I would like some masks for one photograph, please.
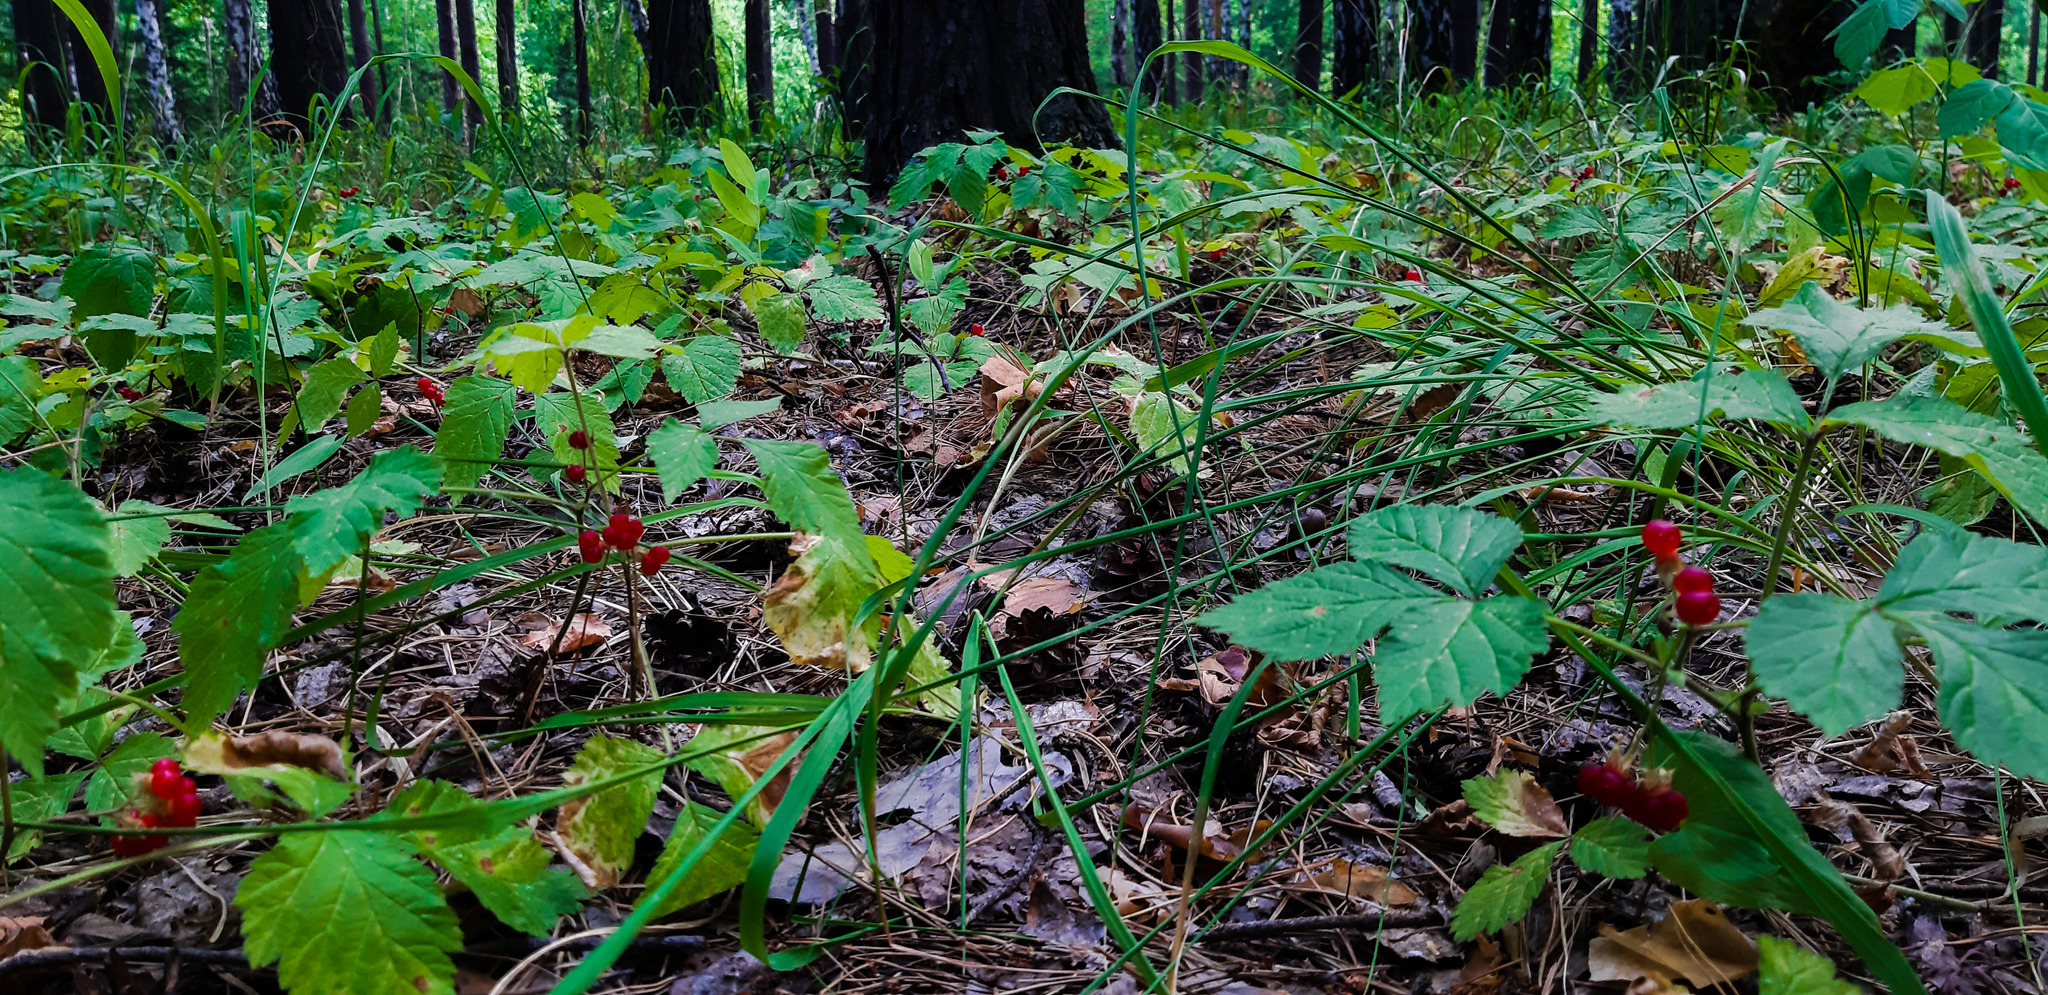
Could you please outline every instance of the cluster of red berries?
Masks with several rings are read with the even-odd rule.
[[[1595,169],[1592,165],[1587,165],[1580,170],[1574,178],[1570,186],[1570,191],[1576,191],[1583,182],[1594,175]]]
[[[116,387],[117,394],[124,400],[131,402],[140,401],[144,395],[130,386],[124,384]]]
[[[602,561],[608,548],[617,550],[632,559],[645,530],[643,522],[637,517],[624,513],[613,513],[603,531],[587,529],[580,533],[578,539],[579,551],[584,562],[594,564]],[[655,545],[638,554],[639,570],[645,576],[654,576],[669,560],[672,554],[666,546]]]
[[[147,775],[147,788],[156,801],[153,806],[161,811],[144,812],[140,809],[131,809],[120,821],[124,828],[188,828],[194,826],[204,807],[195,782],[183,774],[179,761],[166,756],[155,761]],[[111,846],[118,855],[126,857],[139,855],[163,848],[167,843],[166,836],[117,836],[112,839]]]
[[[570,432],[567,441],[571,448],[581,451],[589,449],[591,442],[590,437],[586,431],[580,429]],[[564,471],[565,477],[573,484],[582,484],[587,478],[587,469],[585,465],[579,463],[567,465]]]
[[[2003,180],[2003,192],[2009,194],[2019,189],[2023,185],[2017,177],[2009,176]]]
[[[1588,765],[1579,774],[1578,785],[1581,792],[1603,806],[1619,809],[1631,819],[1655,831],[1666,832],[1676,829],[1689,813],[1686,797],[1660,777],[1655,777],[1641,784],[1611,758],[1605,762]]]
[[[442,406],[445,400],[445,391],[439,384],[427,377],[422,376],[417,381],[417,387],[421,395],[436,407]]]
[[[359,186],[349,186],[338,191],[339,196],[344,199],[353,198],[359,191]]]
[[[1641,543],[1655,558],[1658,574],[1676,595],[1674,609],[1679,619],[1689,625],[1707,625],[1717,620],[1721,612],[1721,602],[1714,590],[1715,580],[1710,572],[1700,567],[1684,565],[1678,554],[1684,538],[1678,525],[1667,520],[1659,519],[1647,523],[1641,530]]]

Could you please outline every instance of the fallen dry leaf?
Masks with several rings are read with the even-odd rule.
[[[614,633],[609,623],[601,617],[592,613],[579,613],[568,622],[563,632],[559,652],[572,653],[591,646],[603,644]],[[528,633],[521,641],[524,647],[545,652],[553,643],[559,627],[550,621],[546,627]]]
[[[1835,833],[1838,838],[1854,839],[1863,854],[1873,865],[1874,877],[1883,881],[1895,880],[1906,872],[1906,863],[1899,851],[1888,843],[1874,824],[1855,806],[1828,796],[1824,791],[1815,790],[1814,795],[1818,800],[1808,817],[1815,825]]]
[[[1270,820],[1260,820],[1251,826],[1225,833],[1217,822],[1211,819],[1200,845],[1200,855],[1216,860],[1229,861],[1245,853],[1245,847],[1253,837],[1271,825]],[[1189,850],[1194,834],[1189,826],[1165,821],[1155,821],[1150,808],[1134,803],[1124,808],[1123,824],[1182,851]]]
[[[1009,358],[998,355],[984,362],[980,368],[983,413],[992,416],[997,412],[1015,403],[1028,402],[1038,395],[1040,388],[1027,371]]]
[[[1340,857],[1323,866],[1318,873],[1304,874],[1302,883],[1313,890],[1389,906],[1412,904],[1419,900],[1419,895],[1405,885],[1391,879],[1389,870],[1384,867],[1353,862]]]
[[[0,917],[0,961],[20,951],[39,949],[56,945],[55,941],[44,926],[45,917]]]
[[[1656,923],[1622,932],[1603,924],[1600,937],[1591,941],[1588,964],[1592,981],[1651,982],[1650,987],[1631,986],[1631,992],[1665,991],[1674,980],[1683,979],[1696,988],[1727,984],[1756,971],[1759,958],[1756,943],[1728,921],[1719,904],[1702,899],[1673,903],[1669,913]]]
[[[208,773],[219,774],[243,772],[265,767],[290,766],[318,771],[338,780],[347,780],[342,748],[333,740],[319,736],[274,730],[250,736],[225,737],[215,734],[209,734],[190,741],[185,748],[184,762],[186,766]]]
[[[1057,615],[1071,614],[1080,611],[1086,606],[1088,599],[1086,592],[1072,582],[1061,578],[1039,577],[1019,581],[1005,598],[1001,610],[1005,613],[1018,616],[1029,610],[1045,610]]]
[[[1503,768],[1490,790],[1499,791],[1499,809],[1489,820],[1495,829],[1510,836],[1542,838],[1557,838],[1570,835],[1570,826],[1549,792],[1524,771]],[[1486,782],[1467,782],[1472,785]]]
[[[1880,724],[1872,741],[1849,757],[1849,763],[1877,773],[1903,771],[1909,775],[1923,777],[1932,776],[1923,761],[1914,739],[1905,732],[1910,726],[1912,717],[1910,712],[1902,710],[1890,713]]]

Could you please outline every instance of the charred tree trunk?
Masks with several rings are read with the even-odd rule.
[[[816,6],[813,12],[815,28],[819,78],[831,81],[836,74],[840,61],[840,45],[832,0],[803,0],[804,4]]]
[[[774,89],[772,32],[768,0],[744,0],[745,73],[749,119],[757,129],[774,110]]]
[[[174,149],[183,142],[183,137],[170,84],[168,63],[157,0],[135,0],[137,26],[142,39],[144,76],[155,132],[160,142],[167,148]]]
[[[587,40],[587,14],[584,0],[572,0],[572,41],[577,107],[576,130],[580,146],[589,146],[593,136],[591,95]]]
[[[1409,22],[1408,40],[1409,72],[1419,87],[1429,90],[1448,89],[1473,79],[1476,61],[1479,20],[1478,0],[1408,0]]]
[[[1293,49],[1294,61],[1293,72],[1297,79],[1312,90],[1320,89],[1322,72],[1322,56],[1324,0],[1299,0]]]
[[[1643,79],[1637,11],[1640,0],[1612,0],[1609,13],[1607,74],[1610,93],[1618,98],[1626,98],[1635,95],[1643,85]]]
[[[21,67],[27,70],[24,93],[28,105],[25,109],[25,120],[47,128],[60,129],[64,127],[71,92],[64,77],[65,60],[58,20],[62,15],[51,0],[11,0],[12,23]]]
[[[348,74],[346,50],[343,41],[340,10],[334,0],[268,0],[271,39],[271,65],[278,84],[281,112],[287,121],[306,132],[312,123],[312,108],[317,99],[334,100],[344,87]]]
[[[112,103],[97,64],[83,37],[69,19],[60,13],[62,34],[69,49],[70,69],[78,100],[97,109],[101,120],[112,126]],[[82,0],[82,4],[108,42],[117,59],[122,50],[118,30],[118,13],[114,0]]]
[[[913,154],[936,143],[961,140],[966,129],[992,129],[1012,145],[1037,149],[1040,139],[1106,146],[1116,141],[1111,121],[1099,104],[1064,95],[1038,113],[1039,101],[1060,86],[1094,91],[1096,84],[1089,61],[1083,0],[980,0],[971,4],[946,0],[895,0],[871,5],[868,12],[874,38],[872,88],[863,107],[867,154],[864,173],[873,188],[880,190]],[[984,58],[970,64],[954,57],[959,52],[984,52]]]
[[[1576,72],[1577,80],[1582,87],[1591,81],[1598,55],[1599,32],[1598,27],[1599,0],[1583,0],[1580,12],[1580,17]]]
[[[496,69],[500,102],[501,118],[510,119],[518,116],[521,104],[518,77],[518,41],[516,11],[512,0],[496,0],[494,14]]]
[[[1163,45],[1163,37],[1160,0],[1133,0],[1133,23],[1134,65],[1142,67],[1146,58]],[[1146,99],[1156,101],[1162,98],[1162,85],[1170,75],[1162,62],[1154,66],[1150,72],[1137,82]]]
[[[1113,81],[1118,88],[1129,87],[1131,79],[1130,67],[1131,63],[1130,38],[1128,27],[1131,15],[1129,0],[1115,0],[1111,14],[1111,64]]]
[[[368,16],[363,0],[348,0],[347,12],[351,45],[353,49],[351,67],[355,71],[362,71],[376,54],[371,47]],[[360,82],[359,91],[372,119],[379,115],[380,95],[377,78],[366,73]]]
[[[480,56],[476,25],[474,0],[454,0],[454,8],[460,64],[467,75],[480,87]],[[465,99],[464,104],[464,139],[466,144],[474,140],[474,134],[483,122],[483,108],[473,99]]]
[[[1333,0],[1332,17],[1331,92],[1335,97],[1346,97],[1378,75],[1378,0]]]
[[[719,82],[713,47],[713,27],[709,0],[652,0],[646,5],[649,25],[646,53],[650,102],[684,125],[693,125],[715,115],[719,106]]]
[[[1199,103],[1204,99],[1205,79],[1205,58],[1193,53],[1185,53],[1181,56],[1185,78],[1185,100],[1190,103]],[[1183,40],[1200,40],[1204,38],[1201,8],[1205,0],[1181,0],[1184,9],[1183,26]]]
[[[1552,44],[1551,11],[1549,0],[1493,0],[1494,9],[1488,36],[1484,68],[1484,83],[1489,87],[1523,86],[1547,80],[1550,73],[1550,56]]]
[[[454,11],[453,0],[436,0],[437,33],[439,54],[443,59],[459,64],[459,51]],[[443,73],[441,79],[441,92],[444,113],[454,120],[459,113],[460,95],[457,82],[452,73]]]
[[[1984,76],[1994,79],[2000,77],[1999,64],[2002,49],[2002,37],[2006,0],[1982,0],[1968,8],[1971,15],[1963,48],[1965,60],[1977,67]]]

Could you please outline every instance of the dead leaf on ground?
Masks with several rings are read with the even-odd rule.
[[[475,317],[485,312],[486,304],[482,296],[471,288],[459,287],[451,292],[448,307],[469,317]]]
[[[1317,873],[1304,873],[1301,883],[1313,890],[1388,906],[1407,905],[1418,901],[1420,896],[1405,885],[1391,879],[1389,870],[1384,867],[1353,862],[1340,857],[1317,869]]]
[[[1413,832],[1430,836],[1453,836],[1457,837],[1476,836],[1488,829],[1473,813],[1464,799],[1459,798],[1430,812],[1424,819],[1415,824]]]
[[[334,740],[319,736],[274,730],[254,735],[227,737],[209,734],[190,741],[185,748],[184,762],[186,766],[211,774],[239,773],[267,767],[282,766],[300,767],[324,773],[337,780],[347,780],[342,749]]]
[[[983,413],[991,416],[1006,407],[1019,402],[1027,403],[1037,396],[1042,386],[1026,370],[1009,357],[998,355],[987,360],[980,366]]]
[[[1489,820],[1495,829],[1509,836],[1543,838],[1558,838],[1570,835],[1570,828],[1563,814],[1548,791],[1524,771],[1504,769],[1496,777],[1501,793],[1501,809]]]
[[[1038,609],[1049,611],[1056,615],[1072,614],[1081,611],[1089,601],[1087,592],[1069,580],[1050,577],[1037,577],[1019,581],[1004,599],[1001,611],[1007,614],[1020,615],[1027,611]]]
[[[1828,796],[1824,791],[1815,790],[1814,794],[1818,800],[1808,816],[1813,824],[1836,834],[1837,838],[1845,840],[1853,839],[1865,857],[1873,864],[1874,877],[1885,882],[1894,880],[1906,873],[1906,862],[1897,849],[1891,846],[1873,823],[1855,806]]]
[[[1649,987],[1632,983],[1630,991],[1639,995],[1670,990],[1671,983],[1682,978],[1696,989],[1728,984],[1755,971],[1759,961],[1757,944],[1728,921],[1719,904],[1701,899],[1673,903],[1669,913],[1656,923],[1623,932],[1603,923],[1600,936],[1591,941],[1589,956],[1590,981],[1650,982]]]
[[[1459,968],[1432,973],[1429,989],[1433,995],[1472,995],[1497,988],[1502,982],[1501,969],[1506,960],[1501,945],[1483,934],[1475,938],[1475,945],[1465,964]]]
[[[1199,686],[1204,699],[1211,705],[1222,706],[1235,695],[1258,663],[1258,656],[1252,651],[1234,645],[1197,662]],[[1257,709],[1276,703],[1287,695],[1285,676],[1279,664],[1275,663],[1264,668],[1245,699],[1245,707]]]
[[[39,949],[54,946],[56,942],[44,926],[45,916],[27,917],[0,917],[0,961],[20,951]]]
[[[592,646],[601,645],[614,634],[608,621],[593,613],[580,613],[569,620],[565,628],[547,619],[545,627],[528,633],[521,641],[525,648],[544,652],[553,644],[558,629],[563,632],[559,652],[573,653]]]
[[[1872,741],[1849,757],[1849,763],[1880,774],[1901,771],[1909,775],[1923,777],[1932,776],[1921,757],[1915,741],[1907,732],[1911,724],[1911,712],[1901,710],[1890,713],[1882,720]]]
[[[1245,847],[1251,839],[1271,825],[1270,820],[1261,820],[1248,827],[1226,832],[1211,818],[1200,845],[1200,855],[1211,859],[1229,861],[1245,853]],[[1154,819],[1151,809],[1134,803],[1124,809],[1122,820],[1126,826],[1183,851],[1190,849],[1193,833],[1190,826]],[[1248,860],[1258,859],[1254,853]]]

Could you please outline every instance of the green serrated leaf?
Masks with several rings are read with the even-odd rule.
[[[140,246],[109,243],[87,246],[79,251],[65,268],[59,288],[60,294],[73,299],[71,318],[78,322],[100,314],[148,315],[155,298],[156,256]],[[118,363],[102,363],[115,369],[125,364],[125,358]]]
[[[1475,597],[1486,589],[1521,542],[1524,534],[1512,521],[1473,509],[1430,505],[1396,505],[1363,515],[1349,531],[1350,552],[1356,560],[1385,562],[1422,572],[1467,596]]]
[[[1311,659],[1356,651],[1408,608],[1445,601],[1444,596],[1384,565],[1369,563],[1344,562],[1323,567],[1265,585],[1201,616],[1197,624],[1227,632],[1233,641],[1281,661]]]
[[[757,830],[742,821],[729,826],[692,870],[690,876],[663,901],[654,914],[659,918],[743,884],[759,838]],[[721,818],[721,813],[692,801],[686,802],[676,821],[662,853],[649,875],[649,881],[662,881],[709,833]]]
[[[350,400],[345,409],[345,434],[350,438],[355,438],[370,430],[382,413],[382,400],[381,389],[377,383],[371,382],[356,393]]]
[[[695,426],[668,418],[646,438],[646,449],[655,466],[662,485],[664,503],[673,504],[689,488],[709,474],[716,466],[718,455],[715,437]]]
[[[1648,867],[1650,836],[1645,828],[1629,819],[1617,816],[1604,816],[1582,827],[1572,838],[1570,853],[1572,860],[1581,868],[1592,873],[1614,878],[1634,879],[1643,877]]]
[[[445,459],[445,484],[452,488],[473,488],[490,469],[489,463],[502,455],[514,415],[517,389],[510,381],[472,374],[455,380],[446,389],[441,424],[436,434],[433,455]]]
[[[146,772],[157,758],[178,756],[181,750],[174,741],[159,733],[145,732],[130,735],[100,760],[100,766],[91,773],[85,793],[86,810],[95,813],[112,812],[129,801],[133,792],[135,775]]]
[[[620,486],[618,467],[619,452],[613,423],[601,396],[586,391],[579,406],[576,395],[566,392],[553,392],[535,397],[534,419],[536,428],[548,439],[553,457],[564,464],[586,463],[590,471],[590,479],[608,493],[618,494]],[[586,451],[570,446],[570,435],[579,429],[588,432],[590,445]]]
[[[454,964],[448,955],[462,948],[462,933],[433,876],[393,835],[372,832],[343,830],[284,834],[274,848],[254,860],[234,899],[243,914],[244,949],[254,967],[277,963],[279,983],[295,995],[433,995],[453,992]]]
[[[1527,672],[1535,656],[1549,645],[1542,604],[1526,598],[1505,596],[1475,602],[1448,598],[1400,613],[1378,645],[1374,673],[1380,714],[1390,719],[1431,709],[1448,699],[1455,705],[1469,705],[1484,693],[1507,694]]]
[[[305,571],[313,577],[323,577],[351,555],[359,554],[373,533],[383,528],[385,514],[393,512],[405,518],[417,511],[424,498],[438,491],[443,480],[440,462],[411,446],[376,453],[361,472],[345,484],[292,498],[285,507]]]
[[[784,355],[792,353],[801,345],[805,335],[805,316],[801,300],[794,294],[777,292],[770,294],[754,302],[749,309],[753,315],[758,329],[776,351]]]
[[[1827,417],[1830,423],[1861,425],[1896,441],[1922,446],[1963,459],[1992,483],[2013,505],[2037,521],[2048,522],[2048,462],[2015,427],[2000,419],[1970,411],[1940,397],[1896,397],[1883,401],[1850,403],[1832,410]]]
[[[1792,333],[1814,366],[1824,377],[1836,378],[1858,370],[1876,358],[1885,346],[1909,334],[1946,333],[1946,326],[1925,320],[1913,306],[1905,305],[1866,310],[1835,300],[1817,281],[1804,284],[1785,305],[1751,314],[1741,323],[1758,327],[1782,329]]]
[[[1703,733],[1674,733],[1669,738],[1687,747],[1683,753],[1672,749],[1664,736],[1652,741],[1647,763],[1673,771],[1673,786],[1686,795],[1689,812],[1679,830],[1659,836],[1650,846],[1650,861],[1665,877],[1697,894],[1723,904],[1752,908],[1775,908],[1812,915],[1827,915],[1831,910],[1827,890],[1831,885],[1854,900],[1837,871],[1808,844],[1804,827],[1761,770],[1724,741]],[[1780,853],[1799,858],[1793,866],[1775,856]]]
[[[138,499],[128,499],[115,508],[114,516],[145,515],[151,516],[109,522],[109,543],[114,570],[118,576],[131,577],[157,557],[171,536],[170,517],[158,513],[167,512],[171,509]]]
[[[1793,709],[1806,715],[1829,736],[1838,736],[1897,707],[1903,690],[1902,659],[1893,622],[1877,613],[1875,604],[1822,593],[1796,593],[1777,596],[1763,603],[1744,636],[1756,679],[1769,694],[1785,699]]]
[[[369,363],[369,375],[374,378],[381,378],[389,373],[402,345],[402,341],[395,321],[389,322],[374,336],[368,342],[366,350]]]
[[[86,780],[86,772],[79,771],[14,782],[11,787],[14,820],[25,822],[53,822],[65,813],[80,784]],[[9,865],[41,844],[41,831],[24,829],[16,835],[3,860]]]
[[[1774,370],[1754,370],[1738,373],[1717,375],[1708,380],[1693,380],[1632,389],[1619,393],[1596,395],[1587,413],[1590,421],[1648,429],[1686,428],[1703,419],[1762,420],[1804,431],[1811,421],[1798,397],[1782,374]]]
[[[777,411],[781,408],[780,398],[755,401],[732,400],[708,402],[698,405],[697,415],[700,426],[708,431]]]
[[[260,528],[242,539],[225,560],[205,567],[194,577],[186,601],[171,625],[179,637],[179,657],[188,681],[182,705],[194,722],[206,723],[232,703],[241,689],[260,678],[266,654],[279,643],[299,605],[299,586],[302,563],[291,521]]]
[[[1506,865],[1497,865],[1486,868],[1481,877],[1461,898],[1453,915],[1452,934],[1459,942],[1469,941],[1483,933],[1492,933],[1524,917],[1546,884],[1554,857],[1564,843],[1560,841],[1543,846]]]
[[[613,882],[632,862],[635,843],[645,829],[661,779],[658,770],[563,804],[557,822],[557,832],[564,844],[605,883]],[[635,741],[600,734],[587,741],[564,776],[565,787],[600,781],[662,760],[662,753]]]
[[[742,351],[738,342],[725,336],[708,334],[695,336],[680,352],[665,351],[661,358],[662,369],[669,386],[694,405],[726,396],[736,388],[742,367]]]
[[[0,596],[10,608],[0,615],[0,743],[33,774],[41,774],[45,740],[56,728],[60,703],[77,692],[77,670],[99,659],[113,644],[121,615],[115,611],[110,529],[98,507],[73,485],[33,468],[0,471]]]
[[[551,852],[535,839],[531,830],[516,825],[482,840],[442,845],[426,851],[426,855],[472,891],[479,901],[505,924],[533,936],[549,936],[561,916],[576,910],[587,893],[579,879],[568,868],[551,866]]]
[[[865,320],[883,320],[886,316],[876,291],[865,281],[849,275],[834,275],[813,282],[804,287],[804,294],[809,298],[813,315],[817,320],[829,322],[843,322]]]
[[[744,439],[744,444],[759,466],[763,492],[773,513],[796,531],[830,538],[845,545],[862,545],[864,538],[857,509],[840,476],[831,467],[829,457],[822,447],[805,442]]]
[[[2006,618],[2048,621],[2048,548],[1970,533],[1959,529],[1930,529],[1915,538],[1899,554],[1874,600],[1887,612],[1966,612],[1985,618]]]
[[[1758,936],[1759,968],[1758,995],[1861,995],[1860,986],[1838,979],[1832,959],[1773,936]]]
[[[337,436],[325,435],[315,437],[274,465],[252,488],[251,494],[265,492],[288,480],[318,468],[338,451],[343,439]]]
[[[2022,777],[2048,778],[2048,630],[1992,628],[1942,617],[1918,620],[1915,625],[1934,657],[1938,681],[1937,708],[1957,743],[1988,764],[2001,764]]]
[[[1568,834],[1564,817],[1547,790],[1534,783],[1534,778],[1525,772],[1503,767],[1492,776],[1469,779],[1463,782],[1463,797],[1475,816],[1492,828],[1507,835],[1522,837],[1554,837]]]
[[[307,371],[305,382],[299,392],[297,402],[301,425],[309,432],[318,432],[326,422],[337,415],[349,390],[364,379],[364,374],[350,358],[333,358],[317,364]]]

